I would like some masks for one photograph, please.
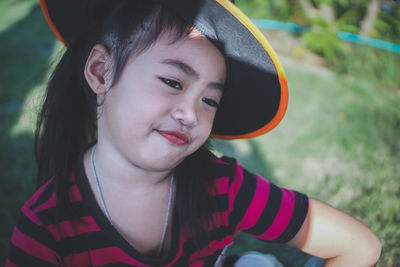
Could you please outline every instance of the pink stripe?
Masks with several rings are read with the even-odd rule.
[[[229,225],[228,218],[228,214],[225,212],[216,212],[211,215],[213,222],[208,230],[213,230],[214,228],[218,228],[222,226],[227,226]]]
[[[215,185],[217,189],[218,194],[226,194],[228,193],[229,185],[229,176],[224,176],[226,177],[222,177],[215,180]]]
[[[213,161],[218,164],[229,165],[228,163],[219,158],[215,158]]]
[[[91,232],[96,232],[101,230],[94,220],[91,216],[87,216],[83,217],[70,220],[64,221],[57,224],[50,225],[46,227],[49,232],[53,235],[56,240],[60,240],[68,237],[72,237]]]
[[[8,259],[7,258],[5,265],[5,267],[17,267],[19,266],[15,264]]]
[[[74,254],[64,257],[64,262],[66,266],[99,266],[116,263],[123,263],[130,264],[136,266],[146,267],[149,266],[135,260],[124,252],[118,247],[107,247],[109,248],[104,248],[83,252],[78,254]]]
[[[209,188],[208,193],[210,196],[214,196],[220,194],[226,194],[228,193],[229,185],[229,176],[225,176],[225,177],[218,178],[213,181],[214,184],[210,187]],[[215,190],[209,190],[211,189],[215,189]],[[216,192],[215,191],[216,189]]]
[[[67,256],[63,258],[63,266],[67,267],[72,266],[93,266],[93,263],[92,265],[91,260],[90,251],[86,251],[78,254],[72,254]]]
[[[201,258],[201,257],[205,257],[211,255],[215,253],[215,251],[222,249],[227,245],[231,244],[233,241],[233,236],[227,236],[221,241],[214,240],[208,244],[208,246],[192,254],[189,260],[191,262]]]
[[[59,256],[56,252],[40,243],[25,234],[15,227],[14,232],[12,236],[11,242],[12,242],[14,246],[20,249],[26,253],[32,256],[51,263],[55,265],[60,264]]]
[[[200,219],[198,220],[199,222],[203,227],[204,228],[209,230],[210,231],[216,228],[218,228],[222,226],[227,226],[229,225],[228,216],[227,212],[215,212],[211,214],[211,218],[209,218],[207,226],[203,218],[201,221]]]
[[[37,212],[51,208],[56,206],[56,204],[55,193],[53,193],[49,199],[45,202],[38,206],[32,211],[36,213],[38,213]],[[69,195],[71,202],[81,201],[82,199],[79,189],[77,185],[74,185],[70,187]]]
[[[56,206],[56,204],[55,193],[53,193],[50,198],[50,199],[38,206],[32,211],[35,213],[36,213],[43,210],[47,210],[48,209]]]
[[[119,263],[124,263],[131,264],[135,266],[140,266],[142,267],[149,266],[135,260],[129,256],[119,248],[117,247],[108,247],[110,248],[106,248],[94,250],[91,251],[91,256],[93,260],[93,266],[100,266],[104,265],[118,262]]]
[[[264,209],[267,204],[270,188],[270,183],[266,180],[258,176],[257,183],[256,191],[243,219],[238,225],[236,231],[240,231],[248,229],[252,227],[256,224]]]
[[[229,211],[227,212],[231,213],[233,209],[233,204],[238,192],[240,188],[244,177],[243,176],[243,167],[240,165],[236,163],[236,168],[235,177],[233,182],[229,190]]]
[[[195,262],[190,264],[190,267],[200,267],[204,266],[204,261],[203,260],[199,260]]]
[[[41,226],[43,226],[43,223],[41,221],[33,211],[29,209],[31,207],[27,205],[24,205],[21,210],[23,214],[25,214],[32,222]]]
[[[282,192],[282,199],[279,211],[273,223],[268,230],[258,237],[259,238],[271,240],[275,239],[281,235],[288,225],[294,209],[295,196],[293,192],[287,189],[281,188]]]
[[[69,193],[69,197],[71,202],[77,202],[82,200],[82,196],[77,185],[74,185],[70,187]]]
[[[30,206],[36,203],[38,199],[42,194],[45,190],[48,185],[53,181],[53,178],[51,178],[36,191],[31,198],[27,201],[24,206],[26,206],[25,205]]]
[[[209,246],[211,249],[216,250],[222,249],[227,245],[232,243],[233,241],[233,236],[227,236],[221,241],[223,242],[215,240],[210,243]]]
[[[187,241],[191,236],[188,232],[188,231],[182,228],[180,230],[180,242],[183,243]]]

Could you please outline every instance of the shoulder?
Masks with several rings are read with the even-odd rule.
[[[215,181],[219,181],[224,180],[227,184],[231,190],[236,191],[244,185],[246,187],[248,186],[253,187],[257,185],[257,180],[260,179],[266,182],[269,182],[261,177],[250,172],[244,167],[234,158],[226,156],[218,157],[215,156],[211,159],[215,177]]]
[[[50,179],[35,192],[23,205],[18,221],[14,228],[9,247],[7,264],[14,266],[31,266],[32,262],[37,264],[34,266],[48,266],[50,262],[52,265],[58,265],[60,261],[57,251],[56,239],[46,223],[51,220],[46,218],[54,218],[54,212],[52,212],[50,216],[47,211],[52,210],[56,203],[55,192],[55,187],[54,180]]]
[[[216,177],[225,176],[233,177],[235,173],[235,169],[237,168],[237,163],[236,159],[225,156],[219,157],[212,155],[210,157],[210,163],[212,167]]]
[[[212,154],[211,159],[211,164],[213,167],[214,172],[216,176],[216,177],[223,176],[229,176],[232,180],[236,176],[244,171],[246,171],[243,166],[238,163],[237,159],[230,157],[226,156],[218,157]]]
[[[37,189],[29,199],[22,205],[21,211],[22,215],[26,217],[33,222],[38,225],[45,226],[51,225],[56,223],[60,220],[73,216],[71,213],[73,211],[66,207],[70,206],[62,206],[62,209],[58,202],[57,193],[56,187],[57,187],[55,178],[51,178],[45,183]],[[76,183],[75,175],[72,174],[69,182],[65,189],[68,190],[68,198],[67,202],[70,204],[80,202],[82,199],[80,191]],[[61,214],[63,218],[58,218]],[[59,212],[61,208],[63,212]]]
[[[218,157],[214,155],[211,155],[210,160],[210,168],[212,169],[213,177],[212,182],[213,180],[214,185],[219,193],[227,193],[228,188],[230,188],[235,180],[235,178],[240,171],[241,167],[238,163],[236,159],[226,156]]]
[[[228,199],[229,222],[235,231],[244,231],[261,239],[268,240],[272,240],[276,242],[286,242],[292,238],[298,231],[304,220],[308,210],[308,197],[301,193],[278,186],[261,176],[253,173],[249,171],[239,163],[236,159],[224,156],[220,158],[214,158],[213,162],[217,169],[224,173],[216,181],[217,187],[220,193],[225,193]]]
[[[233,211],[235,207],[243,207],[245,202],[247,205],[256,200],[255,196],[262,199],[269,196],[269,192],[273,189],[274,193],[278,188],[272,184],[266,179],[249,171],[244,167],[234,158],[226,156],[218,157],[214,156],[211,161],[214,176],[212,189],[215,195],[219,195],[228,201],[229,212]]]
[[[41,211],[49,209],[56,206],[55,185],[54,178],[51,178],[36,191],[23,205],[21,210],[23,214],[30,217],[34,216]],[[39,219],[38,223],[41,221]]]

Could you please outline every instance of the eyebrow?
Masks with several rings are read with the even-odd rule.
[[[187,75],[196,80],[199,79],[200,76],[192,67],[180,60],[172,59],[165,59],[160,63],[170,65],[177,68],[182,71]],[[210,87],[219,90],[223,91],[225,87],[226,86],[222,83],[218,82],[211,82],[207,85]]]

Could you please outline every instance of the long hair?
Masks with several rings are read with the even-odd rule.
[[[117,82],[129,57],[143,51],[156,41],[164,32],[172,33],[176,41],[188,35],[192,31],[192,26],[162,7],[157,1],[147,0],[143,1],[123,0],[120,1],[108,1],[111,6],[107,8],[108,13],[98,15],[98,22],[96,27],[88,30],[70,42],[63,56],[54,71],[50,79],[42,108],[37,121],[37,126],[35,134],[35,151],[38,167],[37,181],[39,185],[54,176],[58,212],[64,212],[70,209],[68,194],[69,181],[77,160],[90,144],[96,142],[97,120],[96,112],[98,105],[95,95],[89,86],[84,76],[84,66],[94,44],[103,44],[111,55],[113,60],[112,69],[112,85]],[[185,159],[175,170],[176,186],[176,196],[175,211],[178,215],[180,227],[183,227],[191,234],[195,247],[200,248],[207,244],[207,231],[211,216],[210,208],[213,203],[207,191],[207,185],[212,176],[209,166],[211,154],[206,147],[202,146],[199,150]],[[199,218],[203,218],[204,224],[199,224]]]

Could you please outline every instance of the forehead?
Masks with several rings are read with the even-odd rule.
[[[163,47],[166,49],[173,49],[180,48],[188,50],[193,49],[193,50],[197,49],[206,51],[204,52],[206,53],[219,54],[223,57],[220,51],[210,42],[208,38],[195,28],[191,28],[187,34],[178,37],[174,31],[166,31],[160,35],[150,47],[154,46],[158,46],[158,48]]]
[[[192,29],[189,34],[178,39],[176,37],[173,32],[167,32],[161,35],[154,43],[141,53],[137,55],[133,55],[129,61],[144,64],[148,64],[152,63],[157,64],[161,64],[167,62],[179,61],[184,63],[200,74],[200,76],[204,76],[224,82],[226,74],[226,66],[224,57],[218,49],[209,41],[207,37],[202,34],[196,29]]]

